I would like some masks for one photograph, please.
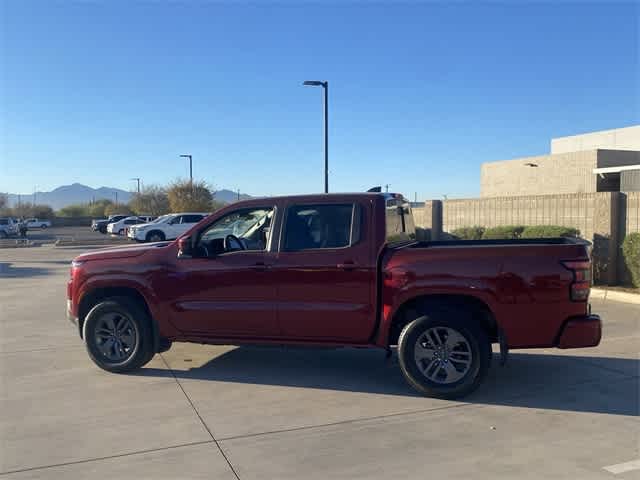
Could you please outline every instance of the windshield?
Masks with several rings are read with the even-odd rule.
[[[268,209],[253,210],[235,213],[223,218],[218,222],[203,235],[203,240],[211,240],[217,238],[223,238],[230,234],[240,238],[250,238],[271,216],[272,210]]]
[[[174,217],[175,215],[168,214],[166,215],[161,216],[150,222],[147,223],[150,223],[156,224],[159,223],[164,223]]]

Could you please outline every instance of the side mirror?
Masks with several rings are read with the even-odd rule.
[[[191,237],[181,237],[178,241],[178,248],[179,246],[178,255],[179,258],[188,258],[192,257],[193,250],[192,247],[192,241]]]

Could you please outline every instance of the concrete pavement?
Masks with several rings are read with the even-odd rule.
[[[69,261],[78,251],[46,247],[0,251],[0,479],[147,478],[151,479],[232,478],[248,479],[347,478],[526,478],[637,479],[638,470],[615,475],[603,468],[640,459],[639,384],[640,308],[636,305],[596,299],[592,309],[605,317],[604,341],[597,349],[513,351],[506,368],[494,364],[487,382],[463,403],[418,397],[403,381],[395,357],[385,362],[383,352],[360,350],[317,350],[204,346],[179,343],[134,375],[112,375],[92,365],[77,334],[64,318],[64,296]]]

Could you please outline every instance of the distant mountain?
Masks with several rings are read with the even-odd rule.
[[[214,199],[219,202],[227,203],[231,203],[237,201],[238,201],[238,192],[235,192],[225,189],[215,191]],[[253,198],[247,194],[240,193],[239,199],[242,200]]]
[[[68,205],[80,203],[87,203],[94,200],[105,199],[116,201],[116,195],[118,203],[126,203],[131,199],[132,193],[124,190],[104,186],[96,189],[90,187],[79,183],[61,186],[49,192],[35,192],[35,199],[36,203],[50,205],[55,211]],[[12,194],[10,193],[8,197],[9,205],[14,206],[20,202],[33,202],[34,198],[34,194]]]
[[[72,204],[87,203],[91,201],[103,199],[116,200],[116,194],[118,203],[128,203],[133,194],[124,190],[104,186],[96,189],[90,187],[79,183],[75,183],[71,185],[61,186],[49,192],[43,192],[37,191],[35,194],[36,203],[49,205],[55,210],[59,209]],[[215,191],[215,200],[224,203],[231,203],[237,201],[238,197],[238,193],[225,189]],[[25,203],[31,203],[34,199],[34,194],[15,194],[9,193],[8,200],[10,206],[18,205],[19,201]],[[240,193],[240,199],[248,199],[252,196]]]

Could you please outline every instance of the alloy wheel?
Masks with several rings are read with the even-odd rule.
[[[473,355],[470,344],[460,332],[450,327],[434,327],[428,329],[418,337],[414,347],[414,359],[421,373],[429,380],[439,384],[450,384],[461,380],[467,373],[472,366]]]

